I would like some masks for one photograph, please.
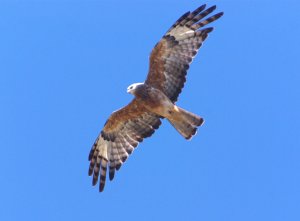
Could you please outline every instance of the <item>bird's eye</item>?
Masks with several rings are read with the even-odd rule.
[[[131,86],[130,89],[133,89],[133,86]]]

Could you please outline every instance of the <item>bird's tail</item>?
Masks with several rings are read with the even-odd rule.
[[[197,128],[197,127],[202,125],[204,122],[203,118],[200,117],[194,114],[176,106],[175,109],[177,110],[173,112],[173,113],[169,115],[168,119],[169,121],[180,134],[187,139],[191,139],[192,136],[196,134]]]

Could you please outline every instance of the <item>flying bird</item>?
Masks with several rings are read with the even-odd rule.
[[[152,51],[150,57],[150,65],[148,75],[144,83],[134,83],[127,88],[127,92],[135,96],[133,100],[126,106],[112,113],[106,122],[101,132],[93,145],[89,155],[90,164],[88,174],[93,177],[92,185],[96,185],[100,174],[100,181],[99,190],[101,193],[104,189],[107,170],[109,170],[109,180],[114,179],[115,171],[120,169],[121,165],[125,162],[128,157],[143,139],[151,136],[161,123],[161,119],[166,118],[181,135],[186,139],[190,139],[196,132],[197,128],[203,124],[204,120],[200,117],[179,107],[175,104],[186,80],[186,75],[190,64],[210,32],[212,32],[214,28],[205,26],[221,17],[223,12],[218,13],[208,17],[217,7],[213,6],[206,9],[206,5],[202,5],[192,12],[187,12],[178,19],[155,46]]]

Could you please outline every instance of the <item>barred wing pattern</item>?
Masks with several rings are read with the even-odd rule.
[[[197,54],[198,50],[213,28],[209,27],[210,28],[199,29],[221,17],[223,12],[218,13],[203,20],[202,19],[211,13],[216,9],[216,5],[205,10],[206,5],[202,5],[194,11],[186,13],[178,19],[172,27],[171,27],[152,51],[150,58],[150,66],[148,75],[145,83],[163,91],[173,102],[176,102],[179,95],[180,94],[186,80],[186,76],[189,65],[196,54]]]
[[[104,189],[106,178],[107,167],[109,167],[109,179],[111,180],[114,178],[115,170],[119,170],[121,166],[139,143],[143,141],[144,138],[149,137],[154,133],[155,129],[158,129],[161,123],[159,116],[156,115],[149,112],[142,106],[139,103],[135,98],[132,102],[123,108],[113,113],[109,118],[100,134],[96,140],[90,152],[89,157],[90,164],[88,172],[89,176],[93,175],[93,185],[96,185],[100,174],[100,182],[99,189],[101,193]]]

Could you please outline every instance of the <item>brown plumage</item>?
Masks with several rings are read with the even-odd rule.
[[[176,102],[186,80],[186,76],[189,65],[200,47],[209,34],[214,29],[210,27],[199,29],[216,20],[223,15],[223,11],[205,19],[204,18],[217,8],[213,6],[205,10],[206,5],[202,5],[193,12],[187,12],[176,21],[154,48],[151,53],[149,73],[145,82],[132,85],[128,87],[128,92],[135,96],[131,103],[112,114],[107,121],[103,129],[94,144],[90,152],[89,157],[90,165],[88,174],[93,176],[93,185],[97,184],[100,174],[100,183],[99,190],[103,191],[105,184],[107,170],[109,167],[109,177],[111,181],[114,177],[115,171],[120,169],[121,165],[125,162],[128,157],[143,139],[152,135],[156,129],[160,126],[162,118],[167,118],[169,121],[182,136],[189,140],[196,133],[197,127],[202,125],[204,121],[202,118],[175,105]]]
[[[206,25],[214,21],[223,15],[223,11],[199,22],[197,22],[216,9],[216,5],[204,10],[206,5],[202,5],[194,11],[192,13],[188,12],[178,19],[167,32],[153,50],[150,57],[150,69],[145,83],[161,90],[174,102],[176,102],[186,80],[187,71],[192,60],[197,53],[204,40],[206,39],[208,35],[213,29],[211,27],[198,30],[197,29]]]

